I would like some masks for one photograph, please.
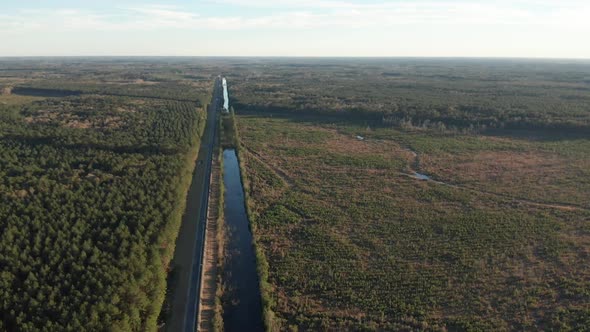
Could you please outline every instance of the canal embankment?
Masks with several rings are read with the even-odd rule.
[[[222,310],[221,305],[221,277],[220,273],[223,262],[223,247],[224,243],[223,228],[223,185],[221,181],[221,167],[222,159],[220,158],[218,144],[212,157],[212,164],[208,208],[207,223],[205,231],[205,240],[203,258],[203,265],[201,278],[202,282],[200,290],[200,302],[197,320],[198,324],[197,331],[207,332],[210,331],[222,331],[223,321],[221,315]]]
[[[161,316],[164,323],[160,325],[160,330],[193,332],[197,326],[197,318],[201,280],[202,258],[209,192],[209,184],[212,154],[216,141],[219,119],[218,115],[221,111],[221,81],[216,79],[211,102],[208,106],[206,124],[201,140],[197,158],[188,190],[184,213],[174,248],[174,256],[169,268],[168,279],[168,286],[165,303]]]

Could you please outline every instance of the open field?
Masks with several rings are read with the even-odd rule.
[[[12,94],[8,95],[4,95],[0,94],[0,105],[9,106],[20,105],[24,105],[32,102],[42,100],[47,98],[31,96],[14,95]]]
[[[244,147],[242,154],[247,170],[255,231],[269,261],[275,312],[283,321],[283,329],[292,324],[302,328],[361,329],[428,329],[505,330],[574,327],[587,326],[590,306],[590,274],[584,265],[590,254],[589,210],[587,198],[590,191],[587,182],[571,186],[569,170],[555,167],[555,159],[566,160],[560,152],[549,152],[543,143],[522,142],[505,138],[464,136],[450,137],[423,132],[404,132],[393,129],[371,130],[356,126],[329,125],[260,116],[241,116],[239,120],[239,129]],[[407,149],[413,149],[424,162],[423,171],[438,181],[448,181],[454,185],[418,180],[408,176],[413,170],[414,157]],[[569,155],[567,165],[588,165],[590,154]],[[524,174],[513,188],[502,183],[509,174]],[[556,194],[545,190],[546,182],[558,183]],[[538,179],[522,169],[529,164],[538,175]],[[364,142],[354,138],[358,132],[365,136]],[[477,145],[476,152],[468,150],[471,144]],[[590,140],[576,143],[587,147]],[[562,148],[575,143],[563,142]],[[444,168],[435,167],[444,160]]]
[[[590,138],[588,134],[590,110],[586,102],[589,65],[580,64],[456,61],[343,61],[304,60],[287,63],[278,61],[266,68],[251,66],[228,79],[237,116],[252,227],[263,257],[261,269],[273,313],[265,321],[275,330],[428,330],[435,331],[582,330],[590,328],[590,274],[585,266],[590,256]],[[415,172],[428,176],[431,180],[419,180]]]

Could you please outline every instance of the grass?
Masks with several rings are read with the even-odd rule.
[[[29,104],[34,101],[42,100],[48,98],[44,97],[29,96],[17,95],[12,94],[6,95],[0,94],[0,105],[13,106],[19,106]]]
[[[584,318],[589,312],[590,295],[582,290],[590,287],[585,265],[590,249],[590,234],[586,225],[590,218],[585,197],[590,193],[584,170],[589,161],[587,152],[588,140],[539,141],[506,137],[447,134],[419,130],[369,129],[364,126],[308,122],[300,117],[293,120],[252,115],[237,117],[242,148],[240,154],[249,193],[249,210],[260,258],[268,272],[262,271],[269,312],[274,313],[273,329],[386,330],[502,330],[575,329],[588,326]],[[415,180],[407,175],[416,165],[409,148],[418,153],[420,170],[447,184]],[[576,205],[581,209],[560,209],[562,205]],[[519,178],[517,187],[507,184]],[[360,133],[366,140],[355,139]]]

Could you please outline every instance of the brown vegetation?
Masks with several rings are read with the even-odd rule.
[[[564,319],[568,321],[587,308],[587,297],[563,295],[568,291],[558,284],[567,279],[573,289],[589,286],[583,263],[587,256],[589,243],[583,233],[587,210],[574,208],[558,197],[536,195],[546,187],[542,181],[532,181],[528,174],[533,171],[562,180],[569,164],[585,164],[588,154],[571,154],[565,167],[559,163],[560,155],[549,151],[545,143],[467,135],[455,137],[423,131],[400,131],[393,129],[364,130],[354,126],[322,124],[244,115],[238,122],[242,140],[246,179],[249,183],[255,235],[269,262],[269,278],[277,323],[282,331],[296,326],[304,330],[427,330],[464,329],[486,330],[541,329],[556,326]],[[562,183],[572,203],[583,205],[587,187]],[[525,179],[520,184],[529,190],[497,190],[519,174]],[[435,181],[422,181],[404,176],[416,167],[433,177]],[[354,138],[360,131],[365,140]],[[559,310],[565,318],[555,316]]]
[[[219,163],[219,159],[216,154],[212,159],[211,182],[210,187],[208,211],[205,239],[205,246],[203,259],[204,263],[202,271],[202,278],[200,300],[200,304],[198,316],[198,331],[216,331],[216,326],[215,322],[218,308],[217,304],[219,269],[218,263],[220,259],[219,255],[220,249],[218,230],[220,195],[220,189],[221,171]]]
[[[1,91],[1,95],[11,95],[12,91],[12,87],[8,86],[10,87],[3,87]]]

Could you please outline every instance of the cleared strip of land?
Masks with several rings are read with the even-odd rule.
[[[166,331],[194,331],[196,326],[201,280],[201,269],[206,221],[212,154],[216,138],[218,116],[220,109],[220,81],[216,80],[212,101],[208,108],[207,123],[203,137],[190,189],[188,194],[186,210],[176,244],[175,255],[173,260],[170,283],[172,287],[170,302],[172,305]]]
[[[216,317],[216,299],[217,295],[219,251],[218,230],[220,195],[220,180],[221,172],[218,157],[218,153],[215,153],[213,159],[209,197],[207,225],[205,235],[205,245],[201,283],[201,287],[200,302],[198,316],[198,331],[214,331],[214,325]]]

